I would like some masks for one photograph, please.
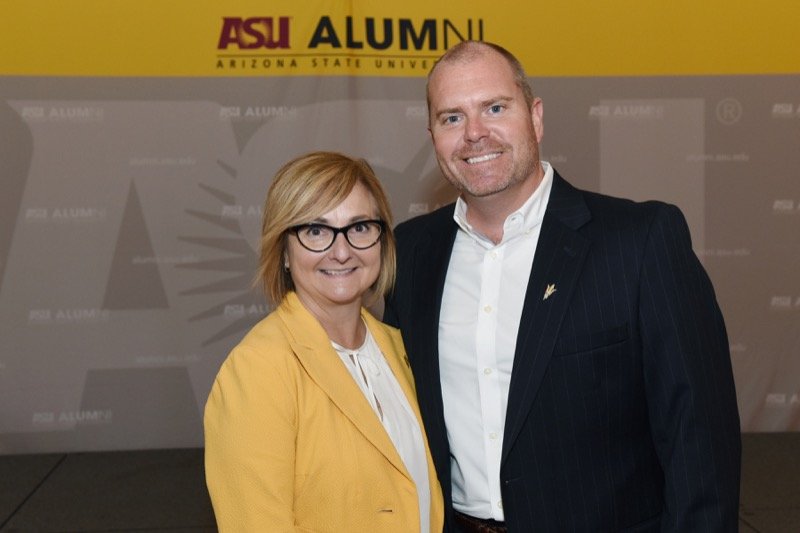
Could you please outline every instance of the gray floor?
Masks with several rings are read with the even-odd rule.
[[[0,456],[0,532],[159,532],[180,533],[216,531],[213,515],[204,483],[201,449]],[[800,432],[743,435],[743,474],[740,511],[740,532],[745,533],[785,533],[800,532]]]

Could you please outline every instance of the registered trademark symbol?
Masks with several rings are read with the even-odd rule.
[[[716,111],[716,115],[719,122],[726,125],[731,125],[736,123],[741,119],[742,113],[742,106],[740,102],[733,98],[727,98],[722,100],[717,104]]]

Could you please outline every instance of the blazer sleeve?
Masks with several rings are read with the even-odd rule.
[[[643,257],[641,279],[640,326],[651,431],[665,478],[665,509],[661,531],[702,531],[727,532],[737,530],[740,477],[741,443],[738,410],[726,331],[710,280],[692,249],[689,229],[681,212],[675,206],[663,205],[655,213]]]
[[[297,426],[296,403],[296,389],[293,385],[287,357],[281,358],[279,354],[266,354],[251,347],[236,347],[223,365],[214,383],[206,405],[204,419],[206,480],[220,532],[295,531],[293,511],[295,464],[295,439]]]

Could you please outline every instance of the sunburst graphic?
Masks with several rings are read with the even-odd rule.
[[[373,165],[374,170],[384,185],[391,202],[395,209],[394,216],[396,223],[406,220],[409,206],[420,203],[426,205],[430,211],[455,200],[457,193],[443,177],[436,165],[432,170],[424,171],[432,156],[434,150],[430,144],[425,144],[414,154],[406,166],[401,171],[378,165]],[[409,186],[416,182],[415,186]]]
[[[214,332],[201,343],[205,346],[247,330],[267,312],[264,298],[252,286],[253,277],[257,263],[256,253],[248,242],[237,219],[232,217],[226,217],[221,214],[224,206],[236,205],[235,195],[211,186],[200,184],[202,190],[220,202],[220,209],[215,213],[190,209],[185,212],[195,218],[223,230],[228,235],[223,237],[179,237],[179,240],[229,255],[229,257],[176,265],[178,268],[221,273],[223,277],[197,287],[179,292],[185,296],[208,294],[226,295],[233,292],[232,296],[189,318],[190,322],[205,320],[222,316],[234,316],[234,321]],[[235,180],[236,169],[218,160],[218,165]]]
[[[212,332],[201,344],[205,346],[248,330],[269,311],[263,295],[253,287],[253,278],[257,265],[257,253],[250,244],[238,218],[223,216],[222,211],[225,206],[233,206],[239,203],[235,195],[216,187],[200,184],[201,190],[219,203],[217,211],[185,210],[188,215],[226,233],[223,237],[194,236],[179,237],[180,241],[228,255],[228,257],[177,265],[178,268],[217,273],[217,277],[213,281],[179,292],[181,296],[215,295],[227,298],[188,318],[190,322],[213,319],[223,316],[232,318],[232,322]],[[381,165],[372,165],[385,186],[396,211],[396,222],[406,219],[408,206],[421,202],[434,208],[454,200],[455,193],[441,176],[437,169],[425,171],[432,155],[432,147],[423,144],[413,155],[406,166],[400,171]],[[237,179],[237,169],[218,159],[217,164],[231,179]],[[405,211],[396,210],[402,205]],[[416,182],[417,186],[407,186]]]

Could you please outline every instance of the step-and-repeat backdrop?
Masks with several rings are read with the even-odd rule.
[[[0,453],[202,446],[202,409],[215,373],[231,347],[269,308],[252,284],[263,199],[274,171],[287,159],[313,149],[337,150],[366,157],[386,184],[398,222],[454,199],[437,169],[426,129],[425,75],[442,51],[465,38],[497,41],[520,56],[546,109],[543,157],[577,186],[636,199],[658,198],[680,205],[690,222],[696,251],[711,275],[727,321],[743,426],[746,431],[800,430],[800,57],[796,41],[800,4],[787,0],[758,6],[740,1],[634,3],[581,1],[555,3],[461,1],[352,2],[91,0],[64,2],[6,0],[0,24]]]

